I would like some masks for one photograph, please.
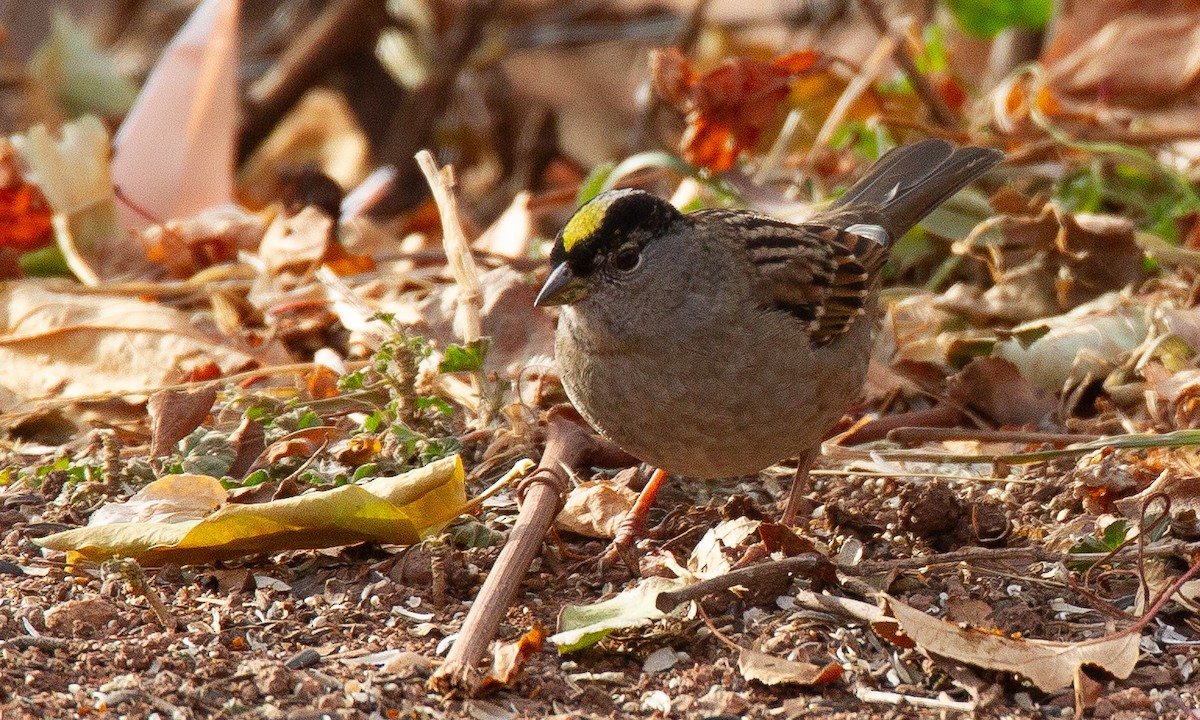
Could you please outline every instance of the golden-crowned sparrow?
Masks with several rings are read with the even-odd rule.
[[[861,390],[877,322],[880,275],[892,243],[952,195],[1001,161],[1002,152],[978,147],[956,148],[942,140],[928,140],[891,150],[830,207],[801,225],[746,211],[711,209],[682,214],[662,199],[638,190],[605,191],[579,209],[558,235],[551,254],[552,270],[535,303],[562,306],[556,338],[557,359],[568,396],[592,426],[637,458],[662,469],[697,478],[731,477],[754,473],[781,460],[800,456],[803,473],[814,450]],[[783,519],[793,521],[798,493],[795,486]]]

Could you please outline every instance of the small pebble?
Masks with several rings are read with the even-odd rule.
[[[297,670],[310,667],[320,662],[321,658],[320,653],[313,649],[307,648],[296,654],[286,661],[285,665],[288,669]]]

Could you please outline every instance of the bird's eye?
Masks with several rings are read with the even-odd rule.
[[[628,272],[633,270],[641,263],[641,255],[637,248],[632,247],[628,247],[620,250],[613,258],[612,265],[615,269],[624,272]]]

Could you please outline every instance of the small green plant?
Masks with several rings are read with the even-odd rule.
[[[395,457],[413,464],[422,465],[458,451],[461,446],[455,431],[455,407],[446,400],[419,387],[418,371],[420,364],[432,354],[432,348],[424,338],[410,334],[389,314],[378,314],[377,318],[392,330],[392,334],[373,355],[367,368],[342,377],[338,385],[343,391],[367,394],[381,389],[386,390],[387,401],[367,415],[361,426],[361,432],[372,433],[388,432],[397,443],[392,450]],[[438,367],[439,372],[471,372],[482,378],[484,361],[489,347],[488,341],[484,339],[462,346],[450,345]],[[355,472],[354,479],[362,477],[361,473]]]

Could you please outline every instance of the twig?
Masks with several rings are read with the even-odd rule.
[[[1150,433],[1133,433],[1110,436],[1102,436],[1093,441],[1075,444],[1064,448],[1038,451],[1001,454],[962,454],[924,450],[897,450],[853,448],[830,442],[824,443],[822,449],[825,456],[843,459],[858,459],[975,464],[1002,463],[1013,465],[1034,464],[1054,460],[1079,456],[1100,450],[1138,450],[1176,448],[1200,446],[1200,429],[1185,429],[1162,434]]]
[[[1069,444],[1094,441],[1102,437],[1098,435],[1080,434],[992,430],[965,428],[902,427],[887,432],[887,440],[906,445],[913,445],[925,442],[937,442],[951,440],[974,440],[984,442],[1038,443]]]
[[[899,470],[890,472],[882,471],[871,471],[849,468],[844,469],[818,469],[810,470],[809,474],[815,476],[881,478],[899,481],[911,478],[941,479],[958,482],[971,483],[995,483],[1023,485],[1037,485],[1042,484],[1043,480],[1017,478],[1012,476],[996,477],[977,475],[962,475],[940,472],[921,472],[905,470]]]
[[[769,182],[792,146],[796,133],[800,126],[804,113],[798,108],[793,108],[786,117],[784,122],[769,151],[764,155],[754,176],[754,182],[759,185],[764,185]]]
[[[1018,560],[1028,560],[1036,562],[1103,562],[1134,557],[1138,552],[1138,548],[1131,546],[1119,552],[1076,553],[1052,551],[1037,547],[991,549],[974,547],[932,556],[865,562],[852,566],[839,566],[839,572],[854,575],[868,575],[883,574],[894,571],[915,569],[937,565],[983,562],[1004,562]],[[1167,557],[1191,554],[1200,551],[1200,541],[1175,541],[1147,547],[1143,551],[1144,557]]]
[[[69,648],[70,642],[64,639],[41,636],[23,635],[19,635],[0,642],[4,646],[20,651],[29,648],[36,648],[48,652],[53,652],[57,650]]]
[[[973,713],[977,708],[976,702],[956,701],[945,699],[906,695],[860,687],[855,690],[856,697],[863,702],[893,705],[908,705],[914,707],[921,707],[967,713]]]
[[[966,415],[960,409],[944,403],[931,408],[882,417],[860,425],[840,440],[840,445],[856,445],[881,439],[900,428],[933,426],[938,427],[952,426],[966,419]]]
[[[463,230],[454,189],[455,183],[453,168],[449,166],[439,169],[432,154],[427,150],[421,150],[414,156],[430,187],[439,212],[443,233],[443,246],[459,291],[455,323],[456,330],[466,344],[479,339],[481,334],[481,322],[480,318],[483,302],[482,286],[479,280],[479,272]]]
[[[818,132],[808,156],[808,163],[814,163],[817,153],[830,139],[841,124],[852,106],[874,82],[881,71],[887,56],[896,54],[897,46],[895,38],[889,33],[882,33],[876,46],[835,103]]]
[[[658,595],[655,602],[657,609],[664,613],[669,612],[682,603],[693,600],[740,585],[752,588],[761,586],[769,580],[784,576],[802,574],[810,577],[823,576],[832,569],[832,565],[827,558],[817,553],[805,553],[800,555],[780,560],[768,560],[752,565],[672,591],[663,592]]]
[[[598,445],[593,435],[564,412],[560,411],[549,414],[546,449],[537,469],[523,480],[520,489],[524,489],[520,513],[505,545],[481,588],[445,661],[429,680],[429,686],[442,693],[461,688],[471,693],[477,686],[480,678],[476,666],[492,641],[533,559],[539,552],[551,523],[560,509],[568,479],[563,469],[577,467],[597,450]]]
[[[177,619],[159,596],[158,592],[151,588],[141,566],[137,561],[130,558],[117,557],[104,562],[101,567],[102,571],[108,570],[117,574],[124,578],[131,590],[146,599],[160,624],[169,632],[175,631],[180,626]]]
[[[898,43],[893,54],[894,59],[908,78],[915,92],[929,109],[935,120],[944,127],[957,130],[962,126],[957,117],[931,85],[928,80],[915,64],[904,43]],[[890,35],[890,28],[874,0],[858,0],[860,6],[871,22],[881,35]]]

